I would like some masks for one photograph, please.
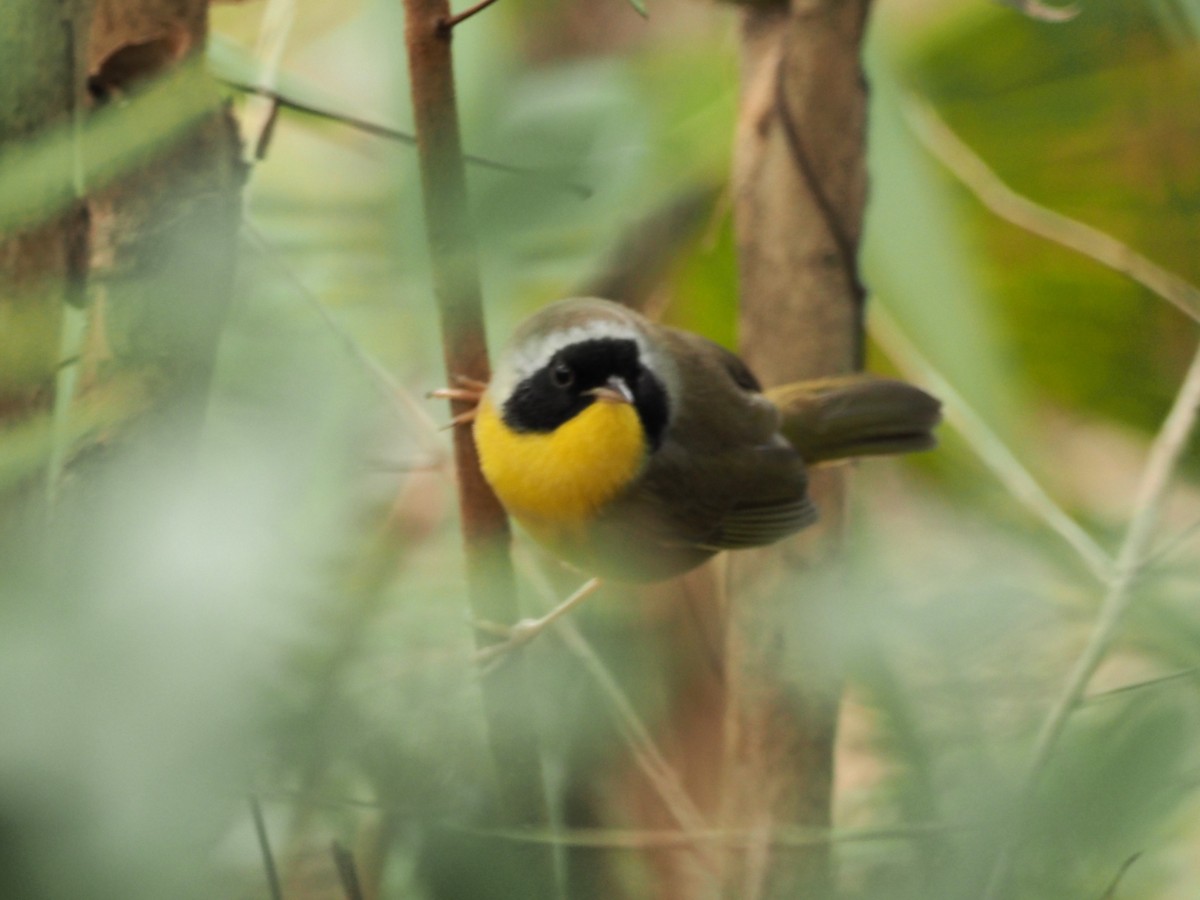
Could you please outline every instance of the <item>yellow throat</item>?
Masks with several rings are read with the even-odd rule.
[[[508,427],[486,396],[478,407],[474,430],[483,473],[508,511],[537,533],[547,526],[579,526],[585,524],[601,506],[610,501],[638,475],[646,460],[647,448],[643,427],[632,404],[597,401],[550,433],[518,432]]]

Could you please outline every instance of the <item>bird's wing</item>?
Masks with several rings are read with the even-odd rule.
[[[767,545],[803,528],[815,521],[816,511],[806,492],[807,478],[799,453],[779,434],[780,412],[763,392],[756,377],[737,355],[697,335],[663,328],[658,339],[674,344],[682,397],[662,447],[651,462],[637,496],[652,512],[648,519],[661,521],[671,540],[708,550],[731,549]]]
[[[801,494],[766,502],[749,502],[737,504],[722,517],[713,533],[701,541],[700,546],[718,550],[739,549],[769,545],[814,523],[817,518],[817,509],[807,495]]]

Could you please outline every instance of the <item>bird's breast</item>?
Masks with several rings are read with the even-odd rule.
[[[486,396],[478,408],[474,429],[482,471],[505,508],[537,535],[551,529],[579,529],[637,478],[646,462],[648,451],[644,430],[632,404],[595,402],[550,432],[520,432],[510,428]]]

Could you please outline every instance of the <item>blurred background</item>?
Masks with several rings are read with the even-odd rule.
[[[160,414],[127,428],[147,406],[146,359],[175,358],[194,331],[187,297],[209,280],[213,232],[192,232],[182,283],[165,284],[143,268],[113,271],[63,316],[55,406],[0,431],[0,481],[5,491],[0,571],[0,895],[17,898],[270,897],[255,811],[289,899],[346,896],[330,845],[352,852],[367,897],[532,897],[513,845],[489,818],[488,760],[463,574],[444,404],[423,399],[444,381],[413,147],[309,112],[281,109],[261,159],[248,163],[233,292],[188,426]],[[1199,337],[1194,319],[1135,279],[1031,230],[1071,232],[1054,213],[1089,225],[1192,285],[1200,281],[1200,5],[1193,0],[1079,0],[1076,17],[1055,24],[985,0],[877,0],[869,42],[871,187],[863,265],[870,292],[868,369],[911,378],[945,399],[948,417],[937,452],[857,466],[845,596],[829,634],[847,681],[837,759],[833,844],[842,898],[979,898],[1014,826],[1012,897],[1193,899],[1200,890],[1200,606],[1200,450],[1187,443],[1161,505],[1141,490],[1149,450],[1187,373]],[[539,305],[607,280],[631,253],[647,253],[645,301],[665,319],[735,347],[737,283],[728,184],[739,67],[737,9],[696,0],[648,0],[648,19],[622,0],[505,0],[454,33],[458,95],[466,151],[522,170],[468,166],[492,346]],[[599,663],[550,634],[528,649],[554,827],[535,837],[597,871],[587,897],[657,896],[637,833],[620,829],[621,796],[638,792],[621,701],[653,732],[675,672],[644,607],[596,602],[578,614]],[[278,92],[313,109],[411,131],[402,11],[393,0],[267,0],[213,6],[206,65],[249,135],[262,129],[264,103],[236,87],[269,72]],[[1084,648],[1134,518],[1152,529],[1127,590],[1129,611],[1048,763],[1027,815],[1011,818],[1035,737]],[[107,128],[88,145],[110,180],[142,163],[148,144],[177,138],[196,87],[175,82],[106,101]],[[12,144],[0,186],[0,224],[30,216],[25,188],[50,158]],[[521,593],[533,611],[572,583],[518,537]],[[604,830],[569,831],[584,803],[607,811]],[[6,335],[5,366],[20,367],[21,351]]]

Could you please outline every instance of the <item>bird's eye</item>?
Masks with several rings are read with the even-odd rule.
[[[565,363],[560,361],[554,364],[551,370],[551,376],[555,385],[561,388],[566,388],[571,386],[574,382],[575,378],[575,374],[572,368]]]

